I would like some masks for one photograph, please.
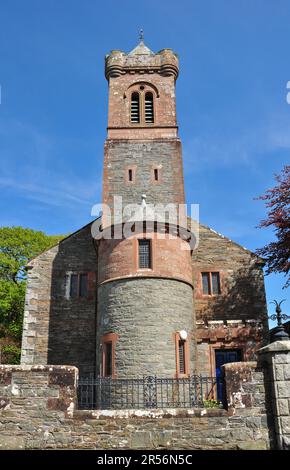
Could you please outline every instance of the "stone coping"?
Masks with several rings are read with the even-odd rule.
[[[224,417],[229,416],[229,412],[227,410],[219,408],[195,408],[191,409],[177,408],[166,408],[162,409],[133,409],[111,410],[74,410],[74,419],[94,419],[98,420],[109,419],[126,419],[131,418],[142,419],[146,419],[150,418],[154,419],[173,418],[185,418],[218,417]]]
[[[133,274],[113,277],[109,279],[107,279],[99,283],[98,282],[98,287],[102,286],[109,283],[117,281],[122,281],[139,280],[143,281],[145,279],[157,279],[175,281],[181,282],[193,288],[193,284],[185,279],[181,278],[182,277],[162,276],[157,274],[155,275],[150,272],[143,271],[138,274]]]
[[[78,368],[74,366],[70,365],[33,365],[22,364],[18,365],[4,364],[0,364],[0,369],[2,369],[14,371],[30,371],[35,372],[39,371],[43,372],[60,371],[71,371],[78,372]]]
[[[281,352],[284,353],[289,353],[290,351],[290,340],[285,340],[287,341],[275,341],[265,346],[257,351],[257,353],[261,355],[267,353],[272,353],[272,354]]]
[[[257,361],[238,361],[240,362],[235,362],[227,363],[222,365],[221,368],[225,370],[229,370],[238,369],[236,370],[243,369],[257,369],[258,363],[257,365]]]
[[[262,321],[260,320],[247,319],[241,320],[230,319],[224,320],[210,320],[197,319],[196,324],[198,328],[206,328],[209,326],[217,326],[215,327],[223,326],[224,328],[231,327],[239,328],[240,327],[258,327],[262,325]]]

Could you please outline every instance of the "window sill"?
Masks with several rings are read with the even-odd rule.
[[[134,123],[130,122],[130,126],[132,126],[138,128],[138,127],[141,128],[153,127],[156,126],[156,123]]]
[[[188,373],[182,374],[178,373],[180,374],[176,374],[176,379],[180,379],[189,378],[190,376],[190,374]]]
[[[221,293],[217,294],[201,294],[201,298],[213,298],[218,297],[222,295]]]
[[[71,302],[78,301],[85,301],[92,300],[88,298],[90,297],[70,297],[66,299],[69,301],[73,301]]]

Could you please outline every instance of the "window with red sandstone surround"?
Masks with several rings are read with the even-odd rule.
[[[189,346],[188,339],[184,340],[181,338],[179,333],[176,333],[175,336],[176,359],[176,376],[177,378],[182,377],[184,377],[189,375]]]
[[[116,343],[118,336],[116,333],[109,333],[104,335],[103,336],[101,341],[102,349],[102,376],[107,377],[115,377],[115,351]]]
[[[151,240],[143,239],[139,239],[138,242],[138,255],[139,261],[138,265],[139,269],[152,269],[152,265]]]
[[[183,340],[179,340],[178,344],[179,352],[179,373],[185,374],[185,341]]]
[[[137,168],[136,165],[131,165],[133,166],[126,166],[124,172],[125,170],[125,179],[124,177],[125,184],[135,184],[136,182],[136,172]]]
[[[155,93],[147,90],[152,88],[145,84],[140,85],[136,84],[134,86],[135,90],[133,90],[130,96],[130,124],[140,124],[143,126],[147,124],[154,124],[155,119],[154,100]]]
[[[203,272],[201,273],[202,279],[202,289],[203,295],[218,295],[221,293],[220,274],[219,272]]]
[[[104,376],[112,376],[112,342],[107,342],[105,343],[104,344]]]
[[[150,180],[151,184],[158,184],[161,182],[162,178],[161,172],[162,170],[161,165],[152,165],[151,170],[151,176]]]

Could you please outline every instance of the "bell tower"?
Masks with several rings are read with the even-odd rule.
[[[103,202],[110,205],[114,194],[118,193],[123,199],[123,203],[135,203],[140,200],[143,193],[147,194],[147,203],[173,203],[180,204],[184,203],[184,194],[181,149],[181,144],[177,135],[178,129],[176,119],[175,82],[178,76],[178,59],[171,49],[164,49],[155,55],[142,41],[129,54],[119,51],[112,51],[106,58],[105,72],[109,85],[108,137],[105,146],[105,151],[103,195]]]
[[[178,235],[178,221],[176,228],[177,236],[171,237],[165,227],[161,234],[156,221],[129,236],[109,239],[101,239],[98,243],[98,275],[97,374],[122,378],[155,375],[162,377],[183,377],[193,373],[195,366],[194,321],[191,253],[187,242]],[[128,54],[118,50],[111,51],[105,61],[105,73],[109,86],[108,132],[104,151],[103,202],[112,210],[112,228],[114,233],[114,197],[121,197],[123,207],[129,204],[139,204],[141,209],[148,205],[172,205],[177,208],[185,202],[183,176],[181,143],[179,138],[176,116],[175,83],[179,72],[177,55],[170,49],[164,49],[155,54],[144,43],[142,36],[138,45]]]

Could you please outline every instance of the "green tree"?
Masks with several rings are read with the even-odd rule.
[[[58,242],[64,237],[59,235],[48,236],[43,232],[21,227],[4,227],[0,228],[0,346],[2,354],[1,363],[18,363],[20,356],[20,351],[26,280],[26,272],[25,267],[28,261]]]

